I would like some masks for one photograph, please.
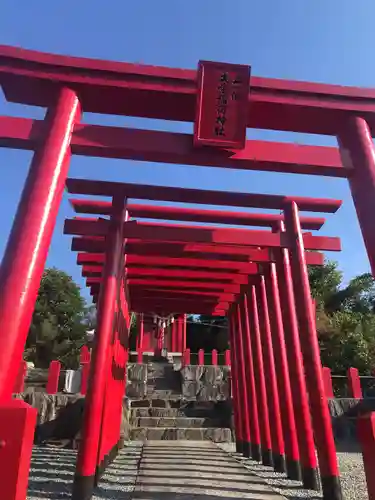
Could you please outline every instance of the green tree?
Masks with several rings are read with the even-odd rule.
[[[317,302],[318,306],[324,306],[339,290],[343,277],[342,272],[337,269],[337,263],[332,261],[326,261],[323,266],[309,266],[309,277],[311,292],[312,295]]]
[[[187,343],[192,352],[198,352],[199,349],[203,349],[208,352],[215,348],[220,352],[222,352],[228,348],[228,338],[227,319],[220,317],[214,317],[206,315],[195,316],[191,315],[186,319],[188,320],[187,329]]]
[[[331,368],[335,374],[344,374],[349,367],[357,367],[362,374],[371,373],[375,367],[375,316],[374,312],[375,298],[375,282],[371,274],[367,273],[352,278],[346,286],[342,286],[342,274],[337,268],[337,263],[328,261],[322,267],[312,266],[309,270],[310,283],[312,294],[317,303],[316,324],[321,350],[322,364]]]
[[[33,362],[36,367],[47,368],[52,360],[59,360],[65,368],[74,368],[78,366],[80,349],[86,341],[86,332],[89,328],[86,319],[87,310],[85,302],[81,295],[79,288],[68,274],[55,268],[45,269],[41,282],[31,325],[26,344],[26,359]]]

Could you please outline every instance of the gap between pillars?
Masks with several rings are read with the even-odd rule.
[[[241,401],[241,419],[243,423],[242,427],[243,429],[243,455],[246,457],[250,457],[251,442],[250,439],[250,426],[248,408],[249,401],[247,384],[246,383],[246,376],[244,352],[243,331],[242,331],[240,307],[238,303],[235,306],[235,326],[236,326],[234,335],[236,348],[236,359],[238,360],[239,390]]]
[[[288,478],[298,481],[301,481],[301,472],[299,454],[299,450],[297,438],[293,404],[284,336],[284,331],[279,294],[278,282],[275,263],[272,262],[261,267],[264,272],[269,309],[271,331],[271,335],[275,366],[277,374],[277,383],[279,398],[282,403],[280,406],[282,427],[285,445],[286,463],[286,470]]]
[[[310,288],[305,256],[305,252],[299,218],[299,211],[296,203],[292,202],[285,206],[284,212],[286,232],[288,236],[289,248],[297,316],[299,328],[303,358],[313,424],[315,441],[318,456],[323,492],[323,499],[328,500],[342,500],[343,498],[330,414],[324,389],[320,351],[316,332]]]
[[[271,436],[274,471],[285,474],[286,470],[284,442],[280,411],[280,404],[279,400],[276,373],[272,345],[267,296],[264,276],[260,274],[259,286],[259,299],[258,304],[259,310],[261,337],[264,364],[267,380],[267,395],[269,412]]]
[[[255,384],[253,361],[253,356],[250,339],[250,334],[248,312],[247,296],[245,293],[240,302],[240,308],[242,325],[243,343],[247,392],[248,397],[247,400],[250,427],[251,447],[251,456],[254,460],[259,461],[261,460],[261,449],[259,423],[258,406]]]
[[[247,297],[250,324],[249,325],[250,337],[253,355],[254,371],[257,400],[258,407],[259,421],[261,440],[261,452],[263,465],[269,466],[273,466],[269,413],[266,388],[265,373],[260,332],[258,310],[256,286],[251,285]]]
[[[242,454],[243,452],[243,436],[244,436],[242,423],[241,412],[242,401],[241,400],[239,384],[239,374],[237,352],[235,345],[236,341],[234,332],[236,327],[235,322],[234,312],[232,309],[229,313],[229,324],[230,342],[231,346],[230,350],[231,356],[231,373],[232,377],[233,399],[234,408],[235,426],[236,452]]]

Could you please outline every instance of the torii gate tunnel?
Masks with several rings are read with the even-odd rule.
[[[375,157],[372,139],[375,125],[375,90],[250,77],[250,67],[200,62],[198,72],[59,56],[0,46],[0,83],[7,101],[47,108],[44,121],[0,116],[0,147],[32,150],[34,154],[0,269],[0,473],[3,500],[25,499],[37,411],[12,396],[57,215],[65,186],[72,195],[92,195],[70,199],[74,210],[80,215],[65,222],[65,234],[74,235],[72,246],[98,309],[98,321],[73,490],[73,499],[89,499],[102,470],[119,449],[122,400],[125,389],[130,313],[176,315],[181,319],[189,312],[229,317],[233,397],[237,451],[302,482],[305,488],[318,489],[318,469],[325,500],[341,500],[342,495],[333,434],[323,384],[320,356],[306,265],[323,263],[323,251],[340,251],[339,238],[311,234],[325,223],[325,218],[299,215],[299,211],[335,213],[342,202],[334,200],[162,187],[67,178],[71,154],[247,170],[261,170],[348,178],[373,274],[375,270],[375,230],[370,216],[375,212]],[[83,111],[193,122],[195,135],[81,124]],[[246,140],[246,127],[331,135],[338,136],[339,148],[319,147]],[[277,210],[276,214],[171,207],[170,202]],[[186,344],[180,327],[175,329],[174,348],[183,350]],[[132,200],[158,201],[156,206],[135,204]],[[226,226],[257,226],[264,229],[231,228]],[[95,196],[108,196],[106,203]],[[142,218],[162,221],[145,222]]]

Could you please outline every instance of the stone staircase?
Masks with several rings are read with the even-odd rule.
[[[187,401],[183,398],[181,390],[181,379],[179,371],[175,369],[173,364],[166,359],[159,360],[147,363],[147,380],[145,394],[142,398],[131,400],[130,429],[130,439],[135,441],[140,440],[192,440],[196,441],[207,440],[218,442],[232,442],[232,434],[229,425],[230,419],[226,418],[225,412],[220,411],[223,405],[214,401]]]

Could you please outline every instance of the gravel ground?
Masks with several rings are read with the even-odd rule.
[[[367,490],[364,472],[362,457],[360,453],[354,452],[339,452],[338,457],[341,474],[341,479],[343,490],[345,500],[368,500]],[[248,459],[243,459],[234,454],[247,468],[266,480],[269,485],[277,492],[281,494],[289,500],[300,500],[304,499],[317,500],[322,499],[321,493],[308,490],[300,489],[299,483],[286,479],[282,474],[276,473],[270,468]],[[235,446],[232,442],[227,444],[217,444],[222,448],[231,453],[235,453]]]
[[[71,488],[75,468],[76,452],[69,450],[57,449],[42,447],[35,447],[33,454],[30,472],[29,487],[27,500],[42,500],[49,499],[54,500],[70,498]],[[130,500],[135,487],[136,479],[142,448],[142,443],[130,442],[128,446],[121,452],[113,464],[108,468],[94,494],[93,500]],[[339,452],[338,455],[345,500],[368,500],[367,491],[361,454],[355,452]],[[241,461],[245,467],[265,479],[268,484],[278,493],[290,500],[300,500],[304,499],[317,500],[322,498],[320,493],[301,489],[298,483],[286,479],[280,474],[274,473],[272,469],[247,459],[241,459],[235,453],[234,457]],[[220,444],[219,447],[234,454],[234,444]]]
[[[71,487],[75,469],[76,451],[43,447],[34,447],[30,471],[29,486],[27,500],[42,500],[49,499],[54,500],[71,498]],[[108,468],[94,494],[93,500],[127,500],[129,493],[134,492],[135,483],[142,447],[141,443],[130,443],[121,452],[113,464]]]

